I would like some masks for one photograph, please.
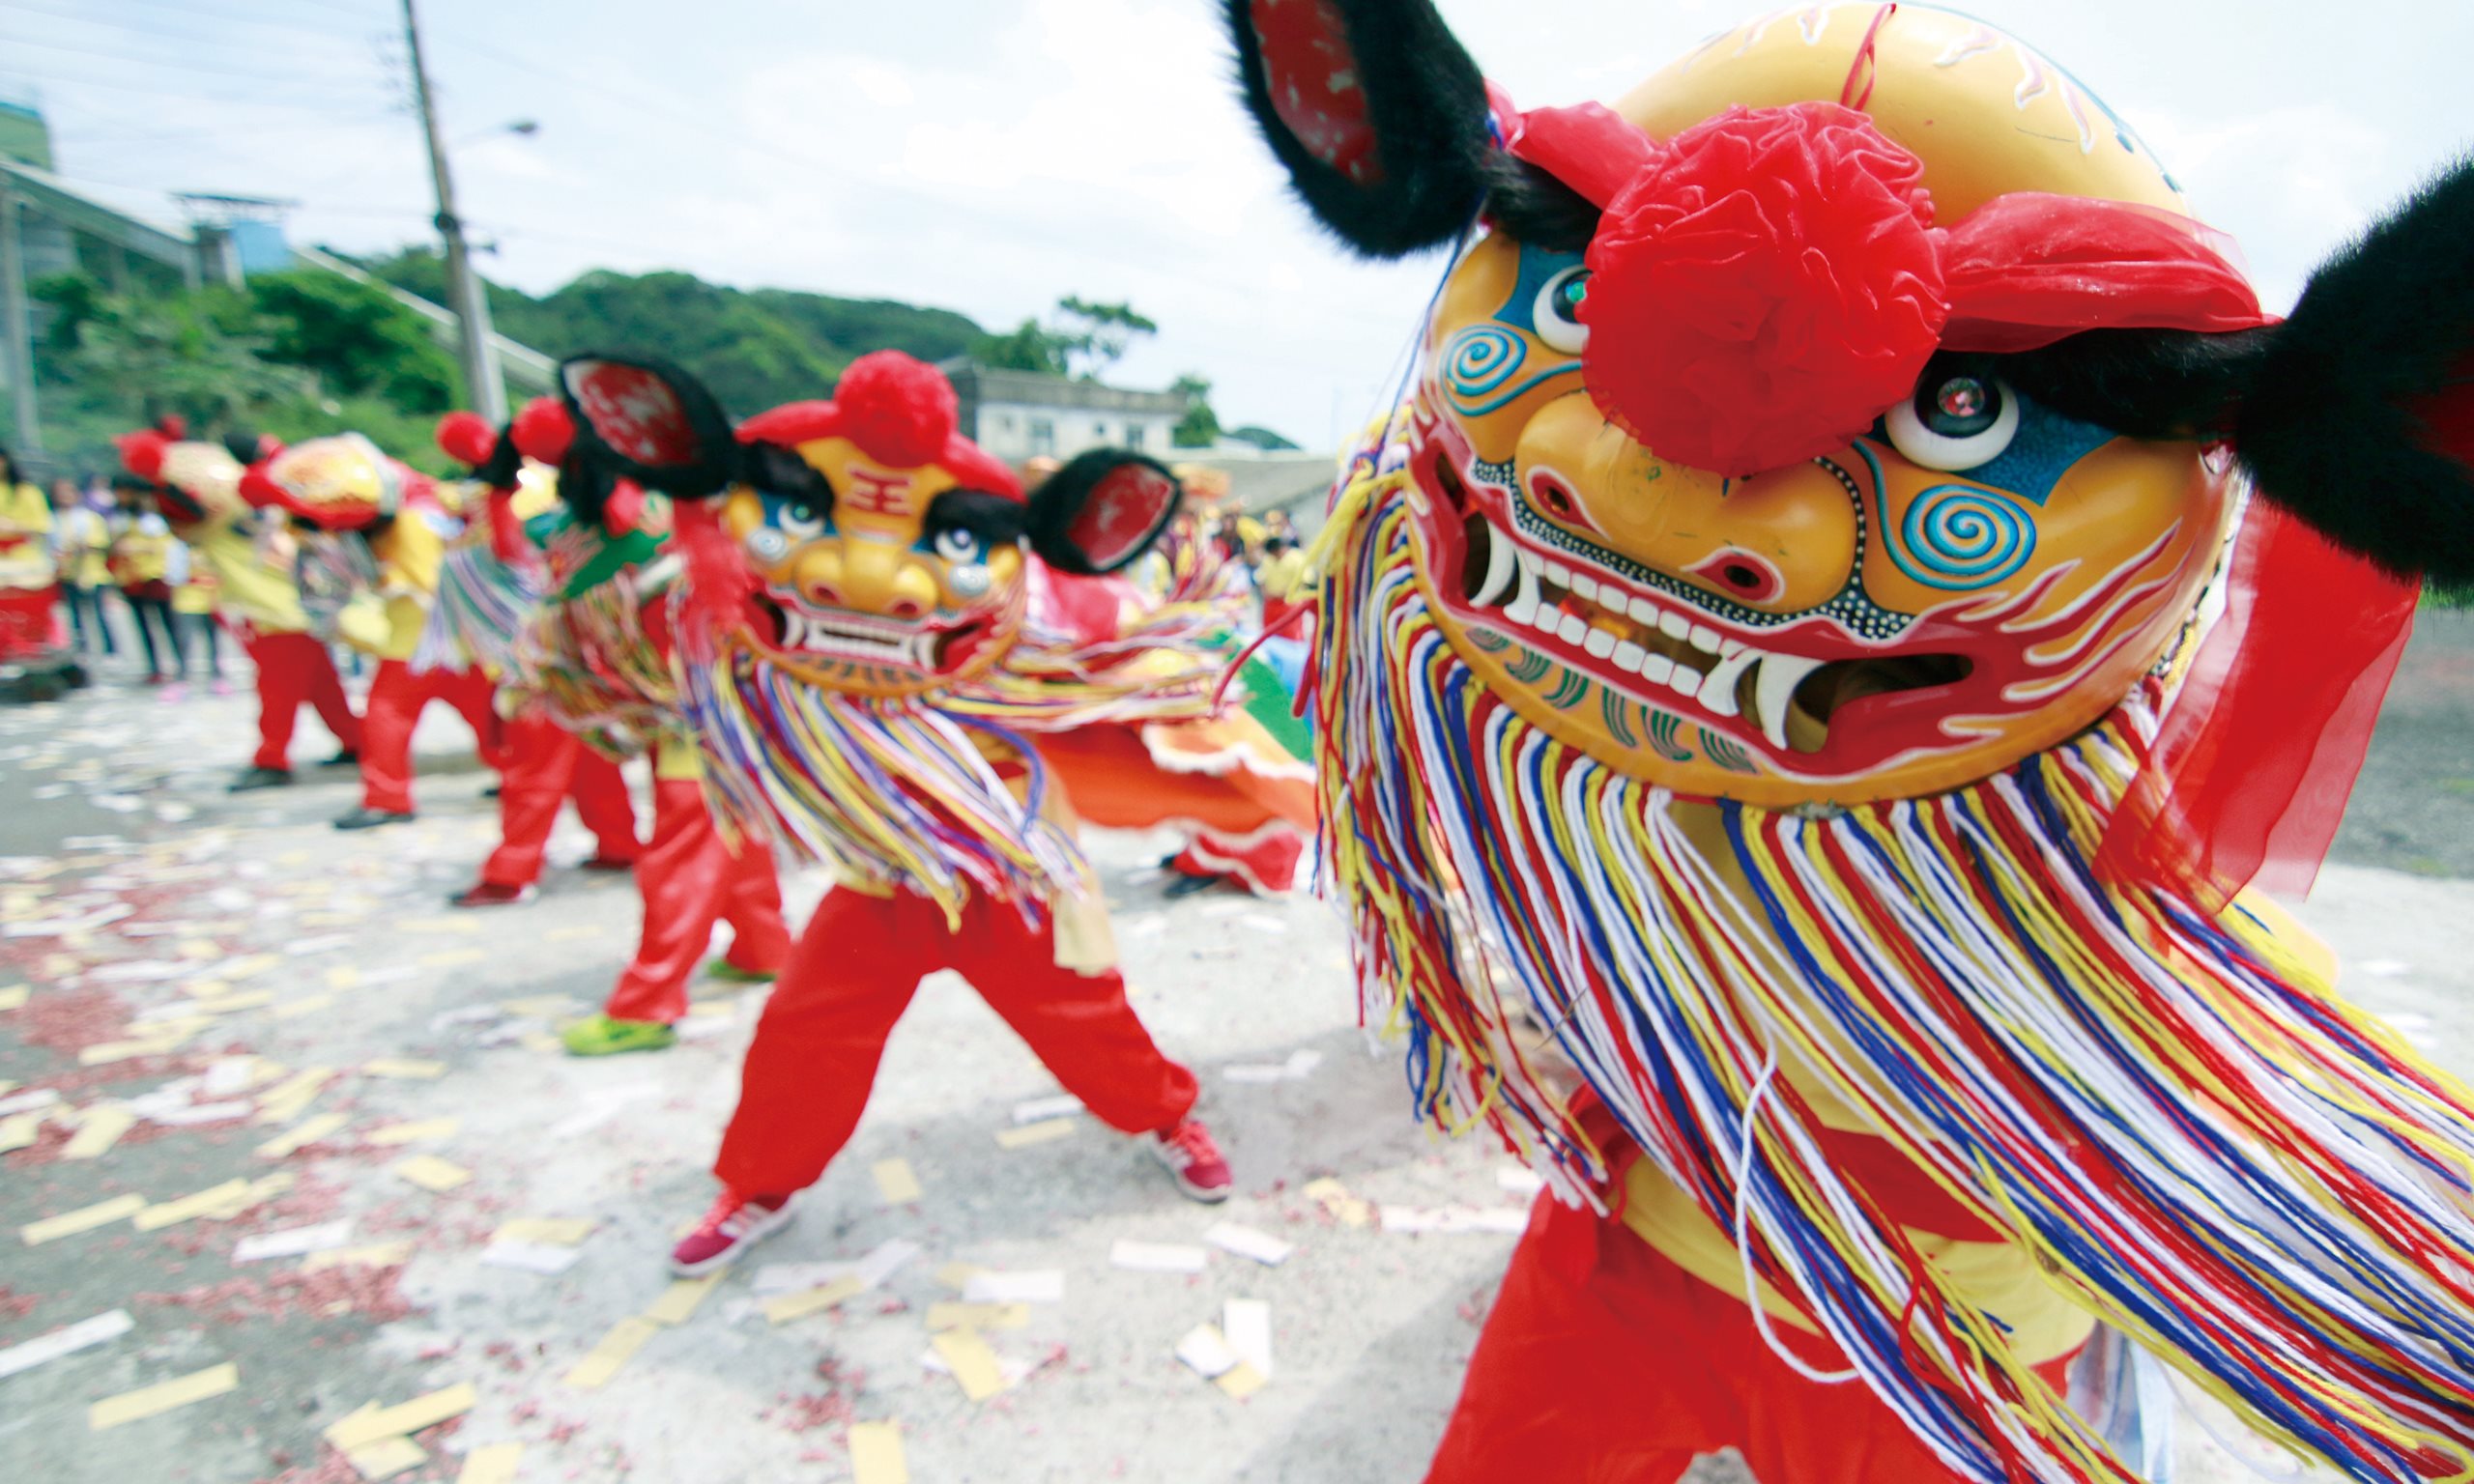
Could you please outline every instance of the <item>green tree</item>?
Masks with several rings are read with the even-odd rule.
[[[379,288],[311,269],[253,276],[248,285],[250,297],[273,329],[267,358],[313,371],[329,391],[343,395],[374,394],[406,412],[437,414],[454,405],[457,370],[446,352],[431,336],[428,324]]]
[[[1212,384],[1197,373],[1190,372],[1180,376],[1172,385],[1169,390],[1186,398],[1186,411],[1171,432],[1172,445],[1180,447],[1211,447],[1220,441],[1222,428],[1209,401]]]
[[[1085,380],[1096,380],[1125,355],[1136,337],[1157,334],[1158,325],[1124,302],[1113,303],[1086,300],[1071,294],[1058,300],[1056,331],[1063,339],[1063,354],[1070,368],[1077,357],[1080,359],[1079,375]]]
[[[1067,342],[1063,336],[1042,326],[1038,320],[1025,318],[1016,329],[1006,334],[983,336],[972,349],[970,357],[981,364],[994,368],[1016,370],[1062,377],[1068,374]]]

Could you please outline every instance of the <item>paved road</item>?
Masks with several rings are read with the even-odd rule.
[[[0,1079],[57,1090],[73,1106],[173,1089],[157,1106],[200,1102],[260,1099],[305,1068],[338,1072],[298,1118],[342,1114],[337,1130],[281,1159],[253,1152],[281,1123],[139,1124],[98,1159],[64,1159],[65,1126],[0,1160],[0,1229],[133,1192],[158,1203],[232,1181],[292,1176],[230,1220],[206,1215],[148,1233],[118,1225],[12,1252],[0,1269],[0,1348],[118,1307],[134,1322],[128,1335],[0,1382],[0,1475],[71,1481],[321,1482],[356,1476],[318,1434],[355,1410],[472,1383],[477,1405],[418,1440],[428,1458],[400,1478],[451,1478],[475,1446],[522,1441],[521,1479],[848,1479],[847,1422],[900,1422],[915,1480],[1338,1483],[1415,1479],[1437,1433],[1510,1241],[1502,1234],[1413,1235],[1347,1224],[1302,1186],[1324,1176],[1389,1209],[1513,1208],[1505,1161],[1479,1142],[1438,1143],[1407,1125],[1396,1056],[1369,1051],[1354,1024],[1336,925],[1320,905],[1208,899],[1163,906],[1144,871],[1161,842],[1124,834],[1094,838],[1145,1019],[1205,1076],[1207,1112],[1233,1153],[1242,1194],[1219,1213],[1182,1203],[1126,1143],[1082,1121],[1054,1142],[1003,1148],[1017,1105],[1054,1091],[1036,1064],[961,984],[933,981],[894,1042],[867,1124],[763,1263],[845,1262],[903,1241],[918,1251],[876,1288],[825,1314],[771,1326],[750,1272],[716,1288],[686,1322],[657,1329],[604,1387],[579,1390],[563,1379],[614,1328],[666,1293],[657,1256],[710,1194],[705,1173],[756,999],[705,999],[694,1040],[658,1056],[582,1064],[543,1042],[550,1022],[597,999],[633,942],[629,886],[558,870],[536,904],[475,920],[441,907],[485,848],[494,818],[451,718],[423,732],[422,822],[369,838],[337,836],[324,822],[353,800],[343,778],[235,800],[218,788],[247,742],[245,700],[199,695],[175,707],[111,685],[63,705],[0,713],[0,852],[58,862],[0,885],[0,916],[17,924],[129,905],[131,916],[77,935],[0,941],[34,999],[0,1018]],[[2424,629],[2344,846],[2305,915],[2355,963],[2352,991],[2458,1068],[2474,1067],[2467,844],[2453,779],[2474,777],[2463,735],[2474,629],[2454,614]],[[992,1338],[1020,1383],[979,1406],[924,1364],[929,1307],[955,1296],[938,1275],[951,1263],[1061,1274],[1061,1296]],[[1271,1384],[1241,1402],[1173,1359],[1179,1340],[1234,1298],[1267,1300],[1276,1337]],[[1215,1252],[1197,1275],[1113,1267],[1119,1240],[1193,1245],[1223,1218],[1297,1244],[1278,1269]],[[235,1391],[97,1435],[86,1426],[91,1402],[231,1361]],[[85,1068],[80,1048],[121,1040],[204,979],[230,1002],[174,1049]],[[591,1226],[565,1271],[543,1275],[483,1261],[494,1231],[514,1217],[579,1218]],[[406,1243],[393,1260],[307,1270],[302,1258],[236,1265],[242,1239],[346,1220],[349,1249]],[[898,1156],[917,1173],[919,1200],[884,1206],[869,1167]],[[428,1153],[472,1174],[434,1193],[392,1169]],[[2220,1454],[2192,1441],[2187,1478],[2233,1478]],[[372,1142],[375,1130],[453,1120],[404,1146]],[[553,858],[574,861],[588,842],[567,824]]]

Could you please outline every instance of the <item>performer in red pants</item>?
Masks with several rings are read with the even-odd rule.
[[[243,630],[243,643],[256,670],[260,704],[259,725],[260,744],[252,762],[253,768],[289,775],[289,749],[301,706],[309,705],[342,747],[341,754],[329,761],[339,764],[356,761],[361,745],[361,723],[353,712],[327,646],[310,634],[302,631],[267,631],[252,624]]]
[[[740,1102],[726,1131],[714,1170],[734,1198],[728,1217],[684,1239],[674,1255],[674,1270],[690,1276],[727,1265],[750,1242],[789,1220],[789,1197],[816,1182],[857,1127],[888,1038],[925,975],[947,968],[960,972],[1073,1095],[1108,1127],[1171,1147],[1163,1156],[1189,1194],[1214,1202],[1227,1196],[1226,1169],[1200,1125],[1188,1118],[1199,1090],[1192,1071],[1163,1055],[1127,1001],[1124,979],[1114,966],[1086,971],[1062,964],[1054,916],[1031,927],[1015,906],[979,893],[969,897],[954,928],[936,904],[909,890],[883,897],[847,885],[829,892],[800,938],[762,1018],[743,1070]],[[1208,1148],[1208,1169],[1189,1171],[1176,1156]]]
[[[572,798],[580,817],[597,840],[596,853],[583,864],[586,870],[610,871],[633,869],[641,852],[627,785],[617,763],[585,746],[579,739],[537,711],[500,723],[506,754],[500,801],[503,839],[482,866],[477,884],[449,899],[452,906],[467,907],[512,904],[531,899],[542,869],[545,849],[562,801]]]
[[[388,816],[379,823],[414,816],[411,743],[420,713],[433,701],[443,701],[457,711],[475,730],[482,762],[496,770],[508,766],[503,722],[492,711],[493,682],[478,670],[413,671],[405,659],[385,659],[377,667],[365,707],[361,757],[364,789],[360,811],[336,821],[339,828],[364,827],[353,821],[371,815]]]
[[[719,920],[732,926],[734,939],[725,956],[705,968],[713,978],[745,985],[775,980],[791,950],[772,857],[762,841],[750,837],[727,842],[706,807],[694,747],[675,742],[656,748],[653,837],[635,864],[645,911],[638,951],[598,1014],[567,1026],[562,1039],[570,1053],[589,1056],[659,1049],[676,1042],[676,1025],[688,1013],[687,985]]]

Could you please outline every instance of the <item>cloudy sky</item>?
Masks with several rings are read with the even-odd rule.
[[[687,270],[713,280],[945,304],[1002,328],[1070,294],[1131,301],[1164,326],[1117,379],[1156,386],[1190,369],[1215,380],[1223,421],[1264,423],[1324,444],[1373,408],[1438,272],[1432,261],[1377,267],[1345,263],[1308,228],[1233,100],[1214,0],[419,0],[466,216],[496,245],[490,275],[542,293],[591,268]],[[2441,161],[2474,144],[2474,4],[2466,0],[1978,0],[1971,12],[2027,39],[2095,89],[2175,169],[2202,216],[2241,240],[2265,297],[2286,303],[2312,262]],[[425,237],[428,181],[402,78],[401,24],[394,0],[0,0],[0,96],[40,104],[53,123],[63,174],[125,195],[210,189],[297,199],[294,239],[372,250]],[[1527,105],[1616,96],[1703,37],[1761,9],[1738,0],[1443,0],[1445,12],[1487,71]],[[527,117],[542,125],[531,138],[492,130]]]

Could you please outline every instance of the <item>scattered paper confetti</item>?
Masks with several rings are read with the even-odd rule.
[[[99,1432],[161,1413],[235,1390],[239,1380],[237,1365],[227,1362],[174,1379],[111,1397],[89,1406],[89,1430]]]
[[[135,1215],[148,1207],[143,1195],[129,1193],[20,1226],[22,1243],[30,1246],[90,1231]]]
[[[1302,1193],[1319,1203],[1329,1213],[1345,1225],[1356,1227],[1369,1225],[1373,1218],[1372,1206],[1367,1202],[1351,1195],[1339,1181],[1327,1177],[1309,1182],[1302,1188]]]
[[[323,1435],[331,1444],[346,1452],[391,1438],[404,1438],[469,1412],[478,1401],[476,1389],[469,1384],[459,1384],[386,1408],[365,1407],[324,1430]]]
[[[232,1261],[239,1265],[279,1258],[298,1257],[341,1247],[350,1240],[353,1224],[349,1217],[322,1223],[244,1237],[235,1246]]]
[[[286,1131],[257,1146],[255,1152],[261,1157],[281,1158],[342,1128],[348,1120],[342,1113],[329,1113],[308,1118]]]
[[[493,1241],[481,1252],[479,1261],[486,1265],[551,1275],[562,1272],[583,1255],[573,1246],[516,1241]]]
[[[1223,1305],[1223,1331],[1229,1349],[1246,1364],[1267,1381],[1273,1376],[1271,1317],[1268,1301],[1231,1297]]]
[[[429,1454],[418,1444],[407,1437],[392,1437],[343,1451],[345,1459],[361,1477],[373,1484],[427,1463]]]
[[[28,985],[21,984],[0,987],[0,1012],[14,1011],[23,1007],[29,1002],[30,990]]]
[[[356,988],[361,982],[361,971],[355,965],[339,965],[328,969],[324,977],[324,982],[328,988],[338,991]]]
[[[1524,1197],[1534,1197],[1543,1189],[1544,1182],[1536,1172],[1524,1166],[1507,1165],[1496,1168],[1496,1179],[1499,1188],[1509,1193]]]
[[[1204,1324],[1196,1327],[1180,1339],[1175,1351],[1176,1357],[1207,1380],[1215,1380],[1242,1362],[1217,1325]]]
[[[0,1115],[11,1115],[51,1107],[61,1101],[61,1096],[55,1089],[31,1089],[0,1099]]]
[[[134,1324],[125,1309],[115,1309],[0,1351],[0,1378],[11,1376],[72,1353],[97,1346],[129,1332]]]
[[[44,1115],[39,1111],[0,1116],[0,1153],[10,1152],[29,1146],[37,1141]]]
[[[887,1422],[853,1423],[849,1426],[847,1436],[855,1484],[908,1484],[909,1479],[900,1431],[897,1425]]]
[[[290,1122],[323,1092],[335,1075],[333,1068],[315,1067],[301,1070],[261,1095],[257,1122],[271,1124]]]
[[[170,1201],[148,1205],[133,1214],[131,1223],[141,1232],[157,1230],[205,1215],[216,1214],[251,1191],[250,1182],[238,1178]]]
[[[492,1234],[492,1241],[516,1241],[573,1246],[585,1241],[597,1225],[591,1218],[561,1218],[519,1217],[502,1223]]]
[[[958,1328],[939,1332],[931,1337],[934,1350],[945,1362],[970,1401],[979,1403],[1007,1389],[1009,1384],[995,1355],[984,1337],[973,1329]]]
[[[460,1129],[461,1120],[452,1116],[388,1125],[372,1130],[364,1137],[367,1143],[383,1147],[389,1147],[433,1141],[451,1137]]]
[[[1063,1300],[1064,1275],[1059,1270],[989,1270],[973,1273],[963,1286],[964,1301],[993,1303],[1057,1303]]]
[[[990,1270],[979,1266],[962,1262],[950,1262],[938,1268],[934,1275],[939,1283],[958,1292],[964,1291],[973,1279]]]
[[[473,1178],[469,1170],[433,1155],[417,1155],[398,1162],[390,1168],[397,1176],[433,1192],[444,1192],[461,1185]]]
[[[493,956],[488,951],[477,947],[435,952],[421,956],[417,961],[421,967],[433,969],[445,969],[468,966],[488,961]]]
[[[899,1205],[917,1201],[923,1195],[920,1184],[907,1160],[896,1157],[878,1161],[873,1165],[872,1171],[881,1201],[889,1205]]]
[[[1018,1102],[1012,1109],[1013,1122],[1019,1126],[1038,1124],[1053,1119],[1078,1117],[1085,1111],[1082,1101],[1070,1095],[1059,1095]]]
[[[1258,1230],[1223,1221],[1215,1225],[1204,1234],[1204,1241],[1211,1245],[1267,1266],[1277,1266],[1285,1261],[1294,1251],[1293,1243]]]
[[[1199,1273],[1207,1268],[1207,1251],[1199,1246],[1155,1242],[1119,1239],[1111,1244],[1110,1263],[1116,1268],[1140,1271],[1182,1273]]]
[[[520,1441],[482,1445],[468,1454],[462,1470],[457,1476],[457,1484],[513,1484],[526,1446]]]
[[[360,1070],[366,1075],[390,1078],[415,1079],[433,1079],[441,1076],[446,1070],[445,1063],[439,1061],[393,1058],[382,1058],[362,1064]]]
[[[866,1290],[867,1285],[855,1276],[846,1276],[822,1285],[774,1298],[760,1306],[769,1324],[778,1326],[828,1310]]]
[[[716,1273],[705,1277],[675,1279],[655,1301],[645,1310],[644,1317],[657,1324],[674,1326],[686,1323],[712,1289],[720,1282],[722,1274]]]
[[[660,1326],[640,1317],[631,1316],[618,1322],[594,1348],[582,1358],[564,1377],[564,1384],[579,1389],[597,1389],[613,1378],[644,1344],[660,1331]]]
[[[274,1005],[269,1013],[276,1018],[286,1019],[313,1013],[327,1010],[336,1002],[333,995],[321,993],[298,997]]]
[[[1066,1137],[1074,1132],[1079,1125],[1073,1119],[1051,1119],[1047,1121],[997,1130],[994,1136],[999,1146],[1008,1150],[1016,1150]]]
[[[1476,1233],[1517,1235],[1526,1229],[1529,1214],[1525,1208],[1500,1208],[1482,1209],[1453,1207],[1432,1210],[1386,1205],[1380,1211],[1381,1229],[1388,1233],[1454,1235]]]
[[[931,1304],[926,1314],[926,1326],[932,1332],[954,1328],[968,1328],[982,1330],[1021,1328],[1028,1325],[1031,1311],[1025,1303],[978,1303],[964,1301],[939,1301]]]

